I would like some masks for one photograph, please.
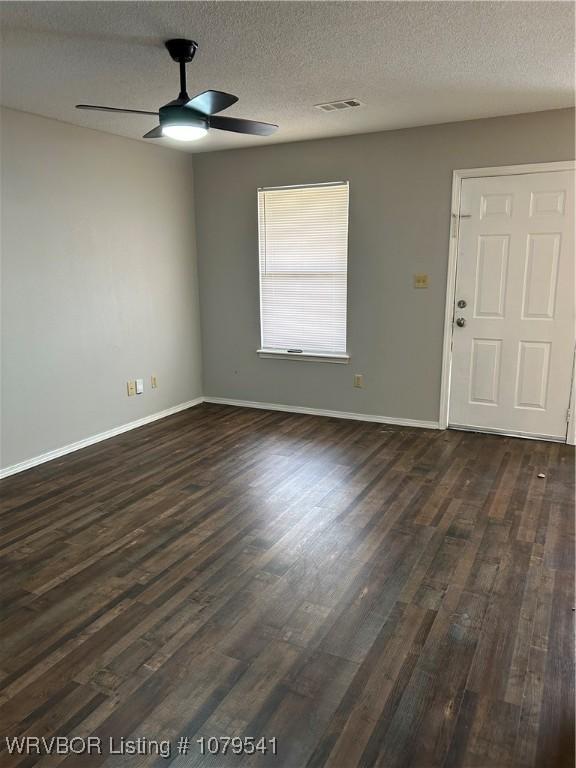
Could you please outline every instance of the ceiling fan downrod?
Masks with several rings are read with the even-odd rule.
[[[179,63],[180,81],[180,91],[178,99],[184,103],[188,102],[190,98],[187,92],[186,73],[186,64],[192,61],[195,55],[198,45],[195,41],[186,39],[173,39],[165,42],[165,45],[172,59]]]

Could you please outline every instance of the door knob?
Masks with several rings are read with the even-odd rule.
[[[456,319],[456,325],[461,328],[465,326],[466,322],[466,320],[462,317],[460,317]]]

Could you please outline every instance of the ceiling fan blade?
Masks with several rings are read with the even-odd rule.
[[[162,131],[162,127],[160,125],[148,132],[142,137],[144,138],[161,138],[163,135]]]
[[[159,112],[144,111],[140,110],[128,109],[123,109],[103,106],[82,104],[75,105],[77,109],[108,112],[121,113],[134,114],[153,115],[157,116]]]
[[[224,117],[216,116],[209,119],[210,128],[246,134],[265,136],[270,135],[275,132],[278,127],[277,125],[254,121],[222,116]]]
[[[207,115],[212,115],[221,111],[231,106],[238,101],[238,97],[221,91],[208,90],[193,97],[185,106]]]

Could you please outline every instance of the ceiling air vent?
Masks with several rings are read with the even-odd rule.
[[[347,99],[349,100],[344,100],[314,105],[318,109],[325,112],[330,112],[343,110],[362,106],[361,102],[355,99]]]

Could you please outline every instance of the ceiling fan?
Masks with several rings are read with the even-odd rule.
[[[273,124],[216,115],[238,101],[238,97],[221,91],[208,90],[190,98],[187,92],[186,81],[186,64],[192,61],[198,47],[195,41],[183,39],[174,39],[166,41],[165,45],[172,59],[180,64],[180,92],[177,98],[161,107],[157,112],[83,104],[79,104],[75,107],[79,109],[131,114],[153,115],[159,117],[159,125],[142,136],[147,139],[167,137],[183,141],[189,141],[201,138],[211,129],[247,134],[265,136],[272,134],[279,127]]]

